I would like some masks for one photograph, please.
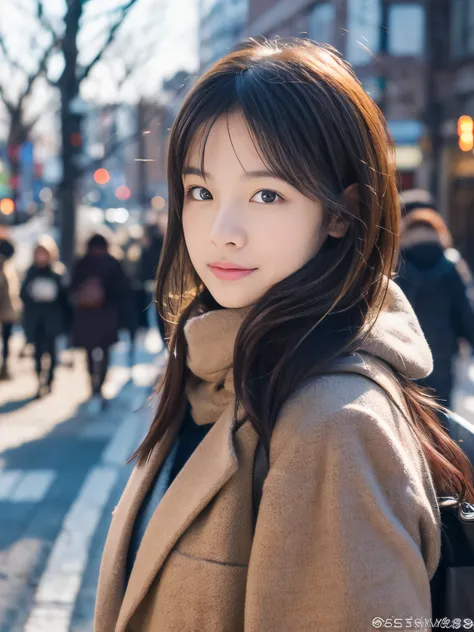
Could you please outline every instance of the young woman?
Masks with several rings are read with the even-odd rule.
[[[115,512],[103,556],[97,602],[95,632],[348,632],[368,632],[375,618],[431,616],[430,583],[440,557],[440,530],[436,494],[448,491],[459,495],[463,481],[472,494],[468,463],[440,426],[431,399],[411,381],[426,376],[433,369],[430,351],[409,303],[390,278],[396,258],[399,217],[393,160],[382,116],[345,63],[332,52],[305,41],[248,45],[222,59],[195,84],[181,109],[171,133],[169,156],[169,222],[158,277],[158,302],[171,326],[170,355],[154,422],[136,454],[137,464]],[[270,459],[258,510],[253,500],[254,462],[257,445],[263,445]]]
[[[65,267],[58,260],[59,255],[57,245],[51,237],[45,236],[38,240],[33,252],[33,263],[27,271],[21,290],[21,296],[24,306],[23,325],[27,341],[34,345],[35,366],[38,379],[38,389],[36,397],[40,398],[43,394],[51,392],[57,363],[57,339],[65,330],[68,318],[69,310],[66,285],[67,281]],[[45,358],[47,363],[47,370],[44,366]]]

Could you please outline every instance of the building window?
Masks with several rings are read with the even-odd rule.
[[[464,8],[465,3],[464,0],[452,0],[451,19],[451,53],[453,58],[461,58],[464,53]]]
[[[345,56],[350,63],[359,66],[368,64],[373,60],[373,56],[378,54],[380,49],[381,21],[381,9],[380,0],[348,0],[347,10],[348,12],[346,41],[347,41]]]
[[[451,54],[453,58],[460,59],[474,55],[474,0],[451,0]]]
[[[469,0],[467,10],[467,18],[466,22],[467,26],[467,52],[470,56],[474,54],[474,0]]]
[[[423,54],[424,48],[425,15],[423,7],[418,4],[393,4],[389,10],[388,33],[388,53],[395,56],[419,56]]]
[[[315,41],[335,45],[335,30],[336,10],[332,2],[323,2],[313,7],[310,17],[310,38]]]

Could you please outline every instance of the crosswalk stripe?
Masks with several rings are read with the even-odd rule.
[[[0,501],[4,501],[9,499],[10,495],[14,490],[23,476],[23,472],[20,470],[11,470],[7,471],[0,472]]]
[[[35,595],[34,604],[24,628],[24,632],[68,632],[74,606],[81,584],[83,574],[87,563],[89,546],[103,512],[118,477],[118,469],[102,466],[91,470],[77,498],[65,518],[59,535],[55,542]]]
[[[51,486],[56,474],[54,470],[32,470],[28,471],[22,470],[0,470],[0,501],[17,502],[39,502],[43,500]]]
[[[82,578],[88,562],[90,544],[123,465],[141,438],[149,417],[149,411],[142,408],[142,415],[127,415],[103,453],[100,466],[93,468],[87,478],[77,498],[65,518],[46,565],[35,595],[34,603],[23,632],[68,632],[76,600],[81,586]],[[143,403],[143,393],[139,393],[135,398],[133,409],[139,408]]]
[[[11,495],[9,500],[16,502],[39,502],[43,500],[56,476],[56,472],[49,470],[38,470],[34,471],[30,471],[25,473],[17,486]]]

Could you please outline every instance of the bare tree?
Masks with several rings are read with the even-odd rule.
[[[58,189],[58,198],[61,221],[60,229],[62,257],[67,266],[72,263],[76,240],[76,203],[78,183],[81,172],[80,155],[82,147],[81,122],[84,113],[77,109],[77,105],[81,83],[87,79],[91,72],[102,59],[114,41],[127,15],[138,0],[128,0],[114,7],[110,14],[110,19],[106,31],[105,37],[92,56],[84,65],[79,62],[79,38],[81,30],[81,23],[88,0],[66,0],[67,7],[64,19],[65,28],[62,43],[62,52],[64,60],[63,70],[55,85],[59,88],[61,104],[61,137],[63,174]]]
[[[7,155],[11,180],[10,181],[15,208],[17,208],[20,188],[20,148],[30,137],[33,129],[44,112],[35,112],[30,106],[29,102],[40,80],[45,78],[48,64],[52,56],[58,48],[59,42],[55,33],[51,31],[43,13],[43,3],[39,0],[34,13],[30,15],[30,21],[26,28],[27,54],[23,48],[20,54],[11,37],[0,29],[0,63],[2,70],[0,74],[0,101],[3,105],[7,127]],[[40,43],[38,36],[38,31],[42,31],[45,35]]]
[[[0,83],[0,101],[4,104],[10,124],[9,145],[17,149],[29,136],[33,127],[44,110],[31,115],[31,105],[35,103],[34,93],[40,82],[47,80],[49,88],[59,101],[59,120],[61,132],[61,151],[62,175],[57,192],[62,256],[66,264],[71,264],[74,253],[76,225],[75,211],[80,177],[90,166],[83,150],[82,122],[86,113],[80,100],[81,88],[86,82],[92,81],[100,69],[111,67],[117,93],[133,79],[134,75],[150,58],[159,40],[160,16],[164,0],[103,0],[102,4],[89,0],[64,0],[65,10],[58,14],[52,14],[48,0],[17,0],[7,9],[0,5],[0,25],[4,14],[16,12],[21,18],[20,28],[22,37],[28,39],[28,48],[10,45],[7,25],[4,35],[0,26],[0,76],[5,76],[5,81]],[[145,15],[153,15],[154,19],[138,25],[135,33],[131,14],[139,3],[145,10]],[[14,180],[19,168],[18,151],[10,151],[12,163],[11,168]],[[14,74],[17,78],[14,90],[10,86],[9,77]],[[22,24],[28,25],[26,37]],[[106,153],[112,153],[113,142]]]

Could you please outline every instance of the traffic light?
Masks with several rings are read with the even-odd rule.
[[[462,152],[466,152],[474,150],[474,122],[472,116],[464,115],[458,118],[458,145]]]

